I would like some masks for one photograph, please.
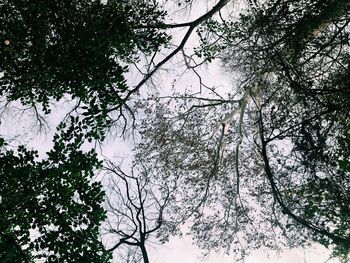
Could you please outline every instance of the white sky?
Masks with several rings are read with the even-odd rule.
[[[151,263],[229,263],[235,263],[236,261],[233,256],[221,255],[212,255],[207,258],[203,258],[200,250],[194,246],[193,246],[190,237],[180,239],[178,238],[174,238],[167,244],[154,246],[149,248],[150,253]],[[244,263],[327,263],[337,263],[340,261],[334,260],[329,260],[329,251],[319,246],[314,246],[314,247],[303,249],[294,249],[285,251],[280,254],[273,252],[268,253],[268,251],[264,250],[257,251],[245,259]]]

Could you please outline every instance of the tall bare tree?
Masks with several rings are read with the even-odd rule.
[[[170,202],[174,202],[174,192],[176,189],[176,183],[172,183],[174,187],[169,187],[150,181],[152,180],[143,166],[138,170],[135,165],[131,170],[130,175],[126,173],[118,166],[109,161],[105,169],[109,177],[109,183],[106,202],[108,214],[108,219],[105,230],[106,236],[114,242],[108,250],[112,252],[122,252],[118,254],[124,255],[122,246],[124,246],[124,252],[131,249],[136,253],[135,256],[140,255],[144,263],[150,263],[147,248],[147,244],[152,240],[163,239],[167,228],[172,227],[166,220],[166,209]]]

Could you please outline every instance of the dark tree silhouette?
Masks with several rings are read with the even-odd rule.
[[[84,152],[80,149],[83,141],[75,120],[71,119],[72,123],[76,125],[75,131],[69,131],[62,126],[55,136],[53,149],[48,152],[46,159],[40,160],[36,151],[27,149],[22,145],[16,150],[6,150],[6,144],[1,144],[0,163],[0,173],[2,179],[0,183],[0,256],[1,262],[108,262],[110,258],[109,254],[103,247],[99,239],[99,226],[106,217],[106,213],[102,205],[104,194],[101,183],[91,181],[95,170],[102,166],[94,151]]]
[[[141,171],[138,175],[136,167],[132,167],[131,176],[122,171],[120,167],[115,165],[109,161],[106,169],[110,179],[110,183],[107,189],[109,193],[107,196],[107,210],[109,215],[106,229],[107,237],[116,241],[108,251],[117,252],[120,246],[129,246],[138,248],[144,263],[150,263],[146,245],[148,241],[153,235],[153,239],[158,236],[164,238],[164,230],[167,223],[165,220],[165,210],[170,202],[174,201],[174,192],[176,188],[161,187],[155,183],[152,183],[144,167],[141,168]]]

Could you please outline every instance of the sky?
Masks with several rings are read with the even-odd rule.
[[[200,250],[193,245],[190,237],[180,239],[178,238],[172,238],[169,243],[160,246],[154,246],[149,248],[151,261],[153,263],[231,263],[235,263],[237,262],[233,256],[213,254],[208,257],[204,258]],[[337,263],[340,261],[334,260],[329,260],[329,251],[318,245],[312,247],[303,249],[295,249],[283,251],[282,253],[278,254],[272,251],[267,251],[262,249],[254,252],[243,261],[245,263]]]

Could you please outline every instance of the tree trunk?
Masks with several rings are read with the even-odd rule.
[[[140,248],[141,250],[144,263],[149,263],[149,260],[147,251],[144,245],[142,245],[144,244],[140,245]]]

